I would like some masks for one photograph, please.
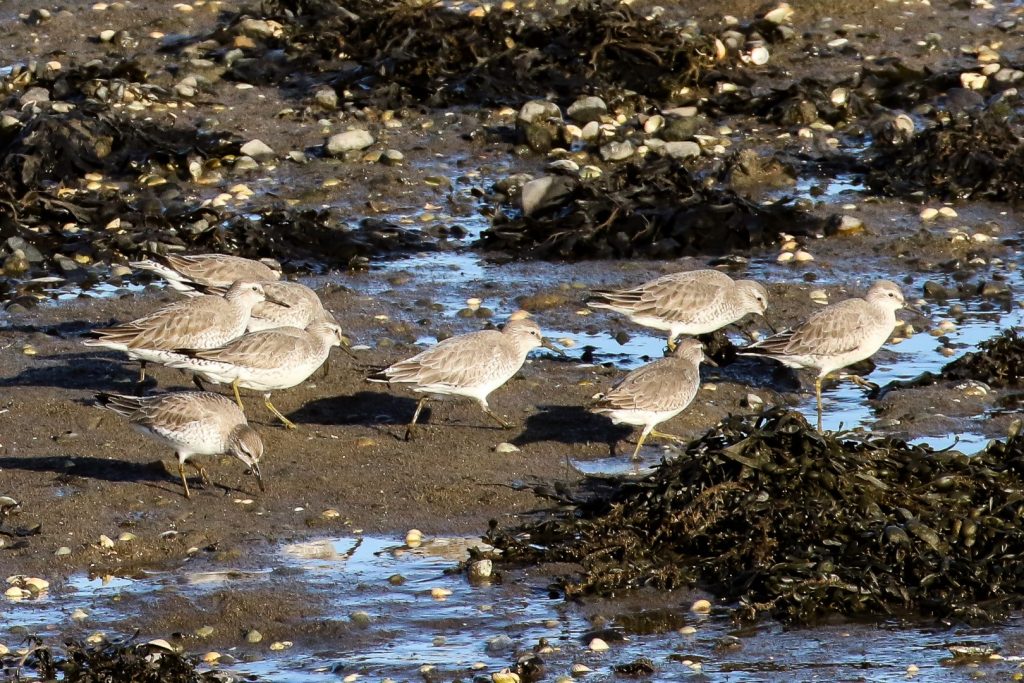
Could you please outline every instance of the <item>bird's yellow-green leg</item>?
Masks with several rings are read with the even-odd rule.
[[[184,487],[185,493],[185,497],[190,500],[190,493],[188,485],[183,462],[179,461],[178,470],[179,468],[179,474]]]
[[[674,352],[677,346],[676,340],[676,336],[670,333],[670,335],[667,342],[667,346],[670,353]]]
[[[822,376],[815,379],[815,384],[817,407],[817,430],[820,434],[822,430]]]
[[[489,409],[489,407],[483,407],[484,412],[495,421],[502,426],[503,429],[511,429],[512,425],[506,421]]]
[[[636,446],[632,455],[632,460],[639,460],[639,452],[649,433],[646,429],[641,434],[639,438]]]
[[[673,441],[679,443],[685,443],[685,439],[677,436],[657,431],[658,430],[652,430],[649,435],[651,436],[668,440]]]
[[[282,422],[287,429],[297,429],[296,425],[286,417],[271,403],[269,394],[264,396],[266,407]]]
[[[232,383],[232,387],[237,404],[240,409],[244,412],[244,406],[241,399],[239,391],[239,380],[236,378]]]
[[[142,360],[140,363],[140,371],[138,383],[144,383],[146,379],[146,375],[147,361]]]
[[[419,400],[411,422],[408,425],[404,437],[405,441],[411,441],[414,434],[414,429],[424,404],[428,401],[428,397],[424,396]]]
[[[188,463],[190,465],[196,470],[199,475],[204,486],[210,486],[211,483],[206,470],[204,467],[196,462],[189,460]]]

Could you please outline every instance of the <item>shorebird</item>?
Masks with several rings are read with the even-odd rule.
[[[410,384],[413,391],[425,394],[418,402],[414,415],[406,430],[405,439],[410,440],[424,403],[434,397],[459,396],[476,400],[485,414],[506,429],[511,428],[510,424],[493,412],[488,406],[487,395],[507,382],[522,366],[528,353],[541,346],[559,350],[544,339],[538,325],[532,320],[520,318],[511,320],[500,330],[485,330],[452,337],[406,360],[401,361],[368,378],[369,381],[396,384]]]
[[[243,408],[239,387],[264,392],[265,405],[289,430],[297,427],[275,408],[270,399],[272,391],[290,388],[304,381],[324,363],[333,347],[341,345],[344,340],[339,326],[333,322],[318,321],[310,324],[305,330],[294,327],[282,327],[248,333],[219,348],[182,352],[165,363],[170,366],[187,370],[203,379],[216,384],[231,384],[239,408]]]
[[[193,292],[196,285],[204,287],[229,287],[237,280],[256,281],[277,281],[281,276],[281,265],[270,259],[256,261],[241,257],[223,254],[201,254],[199,255],[154,255],[142,261],[129,263],[136,269],[151,271],[164,277],[172,288],[184,292]]]
[[[141,363],[140,382],[145,380],[146,362],[164,363],[174,357],[173,353],[182,349],[206,349],[221,346],[244,333],[254,306],[265,299],[263,287],[257,282],[237,281],[229,288],[224,296],[204,295],[173,303],[148,316],[118,326],[92,331],[96,338],[84,341],[87,346],[100,346],[124,352]]]
[[[591,407],[592,412],[606,415],[616,424],[626,424],[643,428],[632,456],[635,460],[648,435],[680,442],[679,437],[659,432],[653,429],[659,424],[677,415],[691,403],[696,395],[700,384],[699,366],[702,361],[715,364],[704,356],[702,344],[697,339],[682,339],[669,356],[638,368],[629,373],[618,382]]]
[[[133,428],[160,443],[174,449],[178,460],[178,470],[184,487],[186,499],[191,497],[184,469],[186,462],[195,468],[204,484],[209,484],[209,478],[204,467],[189,459],[197,455],[231,454],[241,460],[256,477],[261,492],[266,491],[258,465],[265,449],[259,435],[247,422],[243,413],[230,399],[215,393],[194,391],[173,393],[147,397],[137,397],[103,393],[97,395],[98,404],[128,418]]]
[[[317,321],[336,322],[333,315],[325,309],[319,297],[313,289],[299,283],[280,281],[261,282],[268,300],[255,305],[247,328],[249,332],[280,327],[296,327],[304,330],[309,324]],[[209,294],[224,294],[226,288],[214,287],[203,287],[202,291]]]
[[[802,324],[764,339],[738,351],[741,355],[757,355],[771,357],[790,367],[816,369],[815,388],[817,404],[817,426],[819,433],[822,428],[822,381],[830,373],[868,358],[880,349],[890,337],[896,323],[895,311],[906,306],[904,297],[898,285],[888,280],[880,280],[874,283],[864,298],[852,298],[828,306],[812,315]],[[867,384],[862,378],[850,376],[854,382],[862,385]]]
[[[710,269],[671,273],[629,289],[613,290],[594,290],[593,297],[586,302],[590,308],[611,310],[626,316],[636,324],[669,332],[668,345],[671,351],[678,336],[707,334],[739,320],[749,313],[763,316],[768,304],[768,293],[764,286],[753,280],[734,280],[724,273]]]

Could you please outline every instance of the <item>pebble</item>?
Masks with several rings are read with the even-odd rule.
[[[444,601],[453,594],[453,590],[441,587],[435,587],[431,589],[431,597],[436,600],[440,601]]]
[[[62,546],[56,550],[54,554],[59,557],[64,556],[70,555],[72,551],[68,546]]]
[[[212,627],[207,625],[199,628],[195,630],[195,635],[200,638],[207,638],[214,634],[215,629]]]
[[[597,652],[606,651],[610,649],[610,647],[606,641],[600,638],[593,638],[590,642],[588,646],[591,651]]]
[[[864,231],[865,226],[862,220],[856,216],[845,215],[841,217],[837,232],[842,235],[848,235],[857,234]]]
[[[74,610],[69,618],[75,621],[80,621],[84,620],[88,617],[88,613],[83,610],[79,608]]]
[[[810,300],[816,304],[825,305],[828,303],[828,294],[825,290],[819,289],[815,289],[810,292],[809,295]]]
[[[469,571],[471,578],[483,579],[491,577],[493,572],[493,564],[491,560],[487,559],[474,561],[470,566]]]
[[[221,658],[221,654],[215,651],[211,651],[206,653],[202,656],[202,661],[208,664],[217,662]]]
[[[692,612],[702,614],[706,614],[710,612],[712,607],[711,602],[705,599],[701,599],[696,601],[691,605],[690,610]]]
[[[255,644],[261,642],[263,638],[262,634],[258,630],[252,629],[246,633],[245,638],[247,642],[251,644]]]
[[[696,633],[697,629],[692,626],[683,626],[677,631],[682,635],[692,635]]]
[[[957,212],[953,208],[949,207],[943,207],[938,210],[938,214],[946,218],[954,218],[958,216]]]
[[[405,544],[410,547],[418,547],[422,542],[423,536],[421,531],[417,529],[410,529],[405,536]]]
[[[293,646],[293,641],[276,641],[269,646],[270,650],[275,651],[279,651],[287,649]]]
[[[919,667],[913,664],[909,664],[906,669],[906,673],[909,675],[916,675],[919,671]]]
[[[794,260],[799,263],[809,262],[814,260],[814,257],[808,252],[804,250],[797,250],[794,255]]]
[[[574,663],[571,668],[571,672],[574,676],[581,675],[592,672],[592,669],[586,665],[581,663]]]
[[[99,538],[99,545],[104,548],[114,548],[115,543],[112,539],[105,535],[101,535]]]
[[[586,96],[578,99],[569,106],[566,111],[568,117],[579,123],[587,123],[593,121],[599,121],[602,117],[608,113],[607,105],[601,98],[594,96]]]
[[[699,157],[701,153],[701,149],[698,143],[691,141],[671,141],[665,143],[662,150],[665,155],[676,159],[684,159],[694,157]]]
[[[354,129],[333,135],[327,140],[326,147],[327,152],[338,157],[348,151],[365,149],[374,143],[375,139],[371,133],[364,129]]]
[[[503,671],[493,673],[491,678],[494,683],[520,683],[520,676],[517,674],[506,669],[501,670]]]
[[[624,141],[613,141],[608,143],[600,148],[600,156],[606,161],[621,161],[627,159],[633,155],[636,150],[631,142],[626,140]]]
[[[275,156],[275,152],[269,145],[258,139],[254,139],[241,146],[240,150],[241,154],[260,161],[265,161],[271,159]]]
[[[501,454],[518,452],[521,450],[513,444],[507,442],[503,442],[498,444],[494,447],[494,451]]]

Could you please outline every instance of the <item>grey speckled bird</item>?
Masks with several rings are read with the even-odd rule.
[[[334,316],[325,309],[319,297],[314,290],[300,283],[277,281],[261,282],[268,300],[256,304],[253,308],[247,331],[251,332],[282,327],[293,327],[304,329],[314,322],[336,323]],[[205,293],[223,295],[227,289],[218,287],[202,288]]]
[[[764,286],[753,280],[734,280],[724,273],[710,269],[705,269],[668,274],[632,288],[617,290],[595,290],[587,305],[596,309],[607,309],[625,315],[636,324],[669,332],[668,346],[674,348],[676,338],[681,335],[698,335],[713,332],[750,314],[763,315],[768,305],[768,293]]]
[[[231,454],[241,460],[256,477],[261,491],[265,490],[259,466],[264,448],[258,433],[248,424],[242,411],[228,398],[212,392],[179,392],[147,397],[137,397],[103,393],[97,395],[98,404],[128,418],[133,428],[160,443],[174,449],[178,460],[178,468],[187,498],[191,496],[183,467],[186,462],[196,469],[205,485],[209,480],[205,468],[189,459],[196,455]]]
[[[702,361],[714,364],[705,357],[701,343],[694,339],[683,339],[667,358],[660,359],[636,369],[626,375],[609,391],[595,402],[591,409],[595,413],[606,415],[616,424],[627,424],[643,428],[632,457],[636,459],[644,442],[649,435],[679,441],[678,437],[656,431],[655,426],[677,415],[694,400],[700,385],[699,365]]]
[[[223,254],[200,254],[198,255],[155,255],[145,260],[129,264],[134,268],[153,272],[164,277],[172,288],[184,292],[193,292],[196,285],[203,287],[229,287],[238,280],[255,281],[269,281],[278,280],[281,276],[281,265],[269,259],[257,261],[241,257]]]
[[[173,357],[173,352],[182,349],[207,349],[221,346],[244,333],[249,322],[253,306],[266,299],[263,287],[259,283],[240,281],[233,284],[224,296],[206,295],[187,299],[170,304],[147,316],[118,326],[94,331],[95,339],[85,340],[84,345],[99,346],[126,352],[132,358],[141,361],[140,382],[145,379],[146,362],[164,363]]]
[[[399,362],[368,378],[370,381],[397,384],[409,384],[414,391],[426,394],[419,402],[405,435],[406,440],[410,439],[423,406],[432,396],[460,396],[475,399],[485,414],[507,429],[512,426],[489,409],[487,397],[490,393],[507,382],[522,366],[528,353],[539,346],[552,348],[544,338],[538,325],[530,319],[515,319],[508,322],[502,330],[484,330],[449,338],[413,357]]]
[[[830,373],[868,358],[878,351],[890,337],[896,323],[895,311],[906,306],[903,295],[898,285],[888,280],[878,280],[870,289],[865,297],[848,299],[828,306],[812,315],[802,324],[764,339],[739,351],[743,355],[758,355],[771,357],[790,367],[818,370],[815,380],[818,431],[822,430],[822,380]],[[854,382],[865,383],[859,377]]]

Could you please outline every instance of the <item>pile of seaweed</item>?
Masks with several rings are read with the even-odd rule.
[[[389,103],[440,106],[456,103],[513,104],[549,91],[562,99],[585,92],[628,89],[652,98],[667,99],[684,85],[691,85],[715,63],[714,37],[701,34],[695,28],[646,19],[628,5],[608,0],[591,0],[550,18],[495,7],[480,15],[431,3],[383,2],[376,0],[352,0],[343,4],[329,0],[266,0],[244,11],[214,37],[222,46],[231,47],[239,33],[255,41],[244,57],[233,62],[227,76],[247,82],[307,87],[310,74],[327,74],[325,81],[357,98],[375,97]],[[265,30],[267,20],[279,24],[281,31]]]
[[[565,184],[562,192],[530,216],[516,210],[498,212],[478,243],[485,250],[510,252],[520,257],[555,259],[612,258],[666,258],[686,254],[723,254],[775,242],[780,233],[805,236],[825,234],[830,220],[814,216],[781,200],[770,204],[754,202],[730,190],[706,187],[678,161],[662,158],[627,162],[596,179]]]
[[[147,85],[145,71],[136,62],[122,60],[109,64],[70,65],[57,72],[22,66],[0,81],[0,106],[9,110],[0,123],[0,263],[6,275],[30,277],[57,271],[66,277],[79,279],[93,277],[82,265],[125,260],[146,252],[188,249],[226,251],[252,257],[272,256],[287,262],[325,255],[346,261],[401,249],[424,249],[421,238],[393,226],[367,225],[351,228],[333,214],[276,206],[248,209],[243,216],[198,202],[194,181],[214,181],[223,177],[240,154],[241,140],[229,133],[197,127],[170,126],[108,106],[120,96],[136,101],[164,90]]]
[[[955,380],[971,379],[984,382],[993,387],[1004,387],[1018,385],[1024,376],[1024,341],[1016,328],[1009,328],[997,335],[978,344],[978,349],[967,353],[945,365],[940,372],[941,378]]]
[[[1004,106],[977,111],[963,111],[947,118],[898,145],[877,151],[867,178],[870,187],[875,191],[897,196],[905,196],[917,193],[951,199],[986,199],[1004,201],[1019,199],[1024,193],[1024,148],[1019,117],[1008,113]]]
[[[562,580],[567,596],[586,594],[610,595],[631,588],[671,589],[698,585],[737,605],[739,617],[752,618],[766,612],[788,623],[810,623],[829,614],[859,616],[910,613],[975,621],[993,620],[1024,601],[1024,528],[1024,438],[1019,433],[973,457],[908,444],[900,440],[813,431],[801,415],[775,408],[757,416],[731,416],[649,475],[637,478],[588,477],[573,492],[537,487],[538,494],[563,504],[540,519],[510,529],[493,525],[485,539],[499,550],[501,563],[570,562],[580,564],[583,574]]]
[[[134,683],[220,683],[234,679],[215,672],[199,673],[193,661],[175,651],[167,642],[158,640],[139,644],[132,638],[116,642],[92,645],[76,640],[67,640],[62,651],[55,651],[33,637],[33,646],[25,657],[16,657],[12,654],[0,657],[5,671],[18,673],[23,667],[33,670],[46,681],[59,678],[66,683],[108,683],[112,681],[130,681]]]

